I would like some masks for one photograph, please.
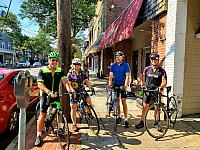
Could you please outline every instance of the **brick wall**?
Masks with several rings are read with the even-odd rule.
[[[109,69],[111,62],[114,62],[113,57],[114,59],[113,54],[113,49],[111,48],[106,48],[105,50],[104,48],[103,55],[103,74],[104,76],[108,76],[109,74]]]
[[[106,29],[111,25],[113,21],[117,19],[118,17],[128,5],[132,0],[107,0],[106,15]],[[116,6],[112,9],[111,10],[111,5],[113,4]]]
[[[153,19],[152,26],[152,50],[153,50],[159,53],[160,54],[160,58],[161,66],[165,65],[164,64],[164,61],[166,45],[166,17],[167,19],[166,13],[162,13],[164,14],[161,14],[155,18]]]

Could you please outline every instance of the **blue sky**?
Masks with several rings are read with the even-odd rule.
[[[35,21],[27,19],[23,19],[23,20],[18,16],[19,21],[20,19],[22,29],[22,33],[32,37],[36,36],[37,32],[39,28]],[[11,6],[10,7],[10,11],[17,15],[20,13],[20,6],[24,0],[12,0]],[[0,5],[7,6],[8,8],[10,1],[11,0],[0,0]],[[7,8],[3,8],[3,10],[7,12]]]

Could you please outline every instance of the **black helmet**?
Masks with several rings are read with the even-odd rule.
[[[159,54],[154,52],[150,54],[149,58],[152,59],[159,59]]]
[[[115,57],[124,57],[124,53],[120,51],[118,51],[115,53]]]

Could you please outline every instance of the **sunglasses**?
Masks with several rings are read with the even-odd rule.
[[[76,66],[78,65],[79,66],[82,64],[76,63],[72,64]]]
[[[150,58],[150,60],[158,60],[158,58]]]
[[[57,59],[51,59],[52,62],[56,61],[54,62],[56,62],[60,61]]]

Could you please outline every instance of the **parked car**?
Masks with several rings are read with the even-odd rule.
[[[1,68],[0,71],[0,127],[0,134],[7,132],[9,133],[10,132],[12,133],[18,126],[19,109],[17,107],[16,98],[14,94],[14,79],[20,70],[9,69],[5,68]],[[39,88],[37,87],[36,80],[34,80],[33,85],[32,89],[31,87],[31,92],[29,101],[29,105],[28,108],[39,101]]]
[[[0,62],[0,68],[5,68],[5,65],[4,64]]]
[[[30,62],[28,61],[23,62],[25,61],[23,61],[21,61],[17,63],[17,67],[20,68],[30,67]]]
[[[41,63],[39,62],[35,62],[33,65],[33,67],[41,67]]]

